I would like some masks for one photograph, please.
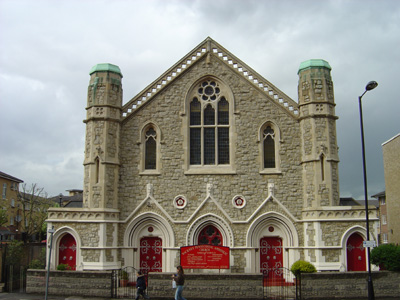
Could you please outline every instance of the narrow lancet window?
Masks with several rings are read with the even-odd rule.
[[[274,130],[270,127],[272,126],[268,126],[264,129],[263,134],[263,140],[264,168],[274,168],[276,167],[275,156],[275,135]]]
[[[156,131],[151,127],[146,131],[145,136],[145,169],[148,170],[152,170],[156,169],[156,164],[157,144],[156,140],[157,136],[156,135]]]

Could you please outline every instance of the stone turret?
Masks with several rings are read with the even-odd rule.
[[[304,182],[304,208],[315,208],[323,206],[334,206],[339,205],[338,158],[338,151],[336,133],[336,124],[335,107],[333,85],[330,74],[331,68],[328,62],[320,59],[312,59],[301,63],[298,73],[299,77],[298,91],[300,111],[300,124],[302,143],[302,159]]]
[[[90,74],[90,81],[88,89],[87,104],[86,128],[85,152],[84,167],[85,171],[84,178],[84,199],[83,207],[104,209],[111,208],[118,209],[117,191],[119,174],[119,145],[121,114],[122,100],[122,87],[121,80],[123,76],[118,66],[106,63],[107,64],[98,64],[91,69]]]

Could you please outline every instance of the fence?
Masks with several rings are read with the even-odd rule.
[[[113,270],[111,275],[112,277],[112,285],[111,298],[134,298],[136,295],[136,288],[137,274],[138,270],[133,267],[126,267],[121,269]],[[148,282],[148,277],[145,272],[146,286]],[[147,294],[147,289],[146,292]]]
[[[13,292],[17,291],[21,293],[26,291],[26,270],[27,268],[23,266],[19,266],[7,265],[8,266],[4,266],[4,272],[3,276],[4,282],[4,287],[6,292]]]
[[[264,299],[288,299],[301,299],[300,290],[297,289],[297,281],[294,275],[289,269],[285,268],[272,268],[264,271],[263,274]]]

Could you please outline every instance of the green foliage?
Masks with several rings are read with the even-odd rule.
[[[66,264],[60,264],[57,266],[57,270],[64,271],[64,270],[68,270],[71,268]]]
[[[38,259],[34,259],[30,262],[29,267],[29,269],[43,269],[45,268],[45,264]]]
[[[314,265],[309,262],[298,260],[291,266],[291,271],[296,277],[302,273],[312,273],[316,272],[316,269]]]
[[[46,263],[46,248],[42,248],[39,257],[36,259],[34,259],[30,262],[29,267],[31,269],[45,269]]]
[[[382,268],[391,271],[400,271],[400,246],[392,244],[383,244],[371,250],[371,262],[376,265],[378,265]]]
[[[24,243],[21,241],[15,240],[13,240],[8,244],[7,249],[6,263],[9,265],[14,265],[20,262],[24,254]]]
[[[122,279],[124,280],[128,280],[128,273],[126,271],[122,271]]]

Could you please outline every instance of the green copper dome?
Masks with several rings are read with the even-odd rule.
[[[118,74],[122,77],[122,75],[121,71],[119,67],[115,65],[107,63],[102,63],[94,66],[90,71],[89,75],[93,74],[95,72],[112,72]]]
[[[298,73],[299,73],[304,70],[311,68],[320,68],[322,67],[331,70],[331,67],[327,61],[320,59],[311,59],[301,63],[299,68]]]

